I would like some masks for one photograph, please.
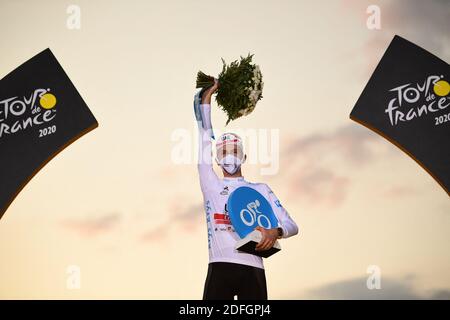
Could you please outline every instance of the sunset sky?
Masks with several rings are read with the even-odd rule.
[[[280,162],[276,174],[261,174],[267,163],[244,163],[242,172],[247,180],[269,184],[300,228],[300,235],[281,242],[282,252],[264,261],[270,299],[450,298],[450,202],[447,194],[432,177],[407,155],[383,138],[349,119],[350,112],[382,55],[395,34],[406,38],[448,62],[450,58],[450,11],[447,1],[326,1],[236,1],[181,1],[62,1],[0,0],[0,78],[48,46],[58,59],[99,122],[99,127],[76,141],[46,165],[23,189],[0,220],[0,299],[45,299],[201,299],[208,261],[206,224],[196,166],[196,125],[192,108],[196,73],[201,70],[216,77],[222,68],[221,57],[228,63],[250,52],[262,69],[264,84],[263,98],[250,115],[232,122],[225,128],[226,116],[212,99],[212,121],[217,132],[254,129],[264,144],[266,135],[277,133],[279,150],[271,155]],[[367,6],[377,4],[381,11],[381,30],[371,30],[366,27]],[[368,266],[377,266],[381,272],[381,290],[367,290]],[[187,140],[189,153],[184,164],[174,160],[174,149],[181,143],[176,139],[181,132]],[[81,11],[81,29],[68,29],[69,5],[78,5]],[[72,289],[67,286],[71,265],[80,269],[81,288]],[[253,151],[251,140],[244,135],[244,147]]]

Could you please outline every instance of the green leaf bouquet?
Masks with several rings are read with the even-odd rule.
[[[219,106],[224,110],[228,117],[226,124],[242,116],[247,115],[253,111],[257,103],[262,97],[263,83],[262,78],[262,74],[258,65],[252,63],[253,54],[249,53],[247,57],[240,57],[240,60],[233,61],[228,66],[222,57],[223,68],[218,77],[219,86],[217,90],[216,100]],[[206,89],[214,84],[214,77],[207,75],[199,70],[197,77],[196,88],[201,88]]]

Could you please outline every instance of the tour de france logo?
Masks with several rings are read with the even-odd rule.
[[[23,131],[31,129],[35,127],[39,127],[37,133],[39,138],[52,134],[56,132],[56,125],[49,125],[55,119],[56,115],[58,101],[56,95],[48,88],[46,89],[38,88],[28,95],[21,97],[16,96],[0,100],[0,141],[5,138]]]
[[[391,125],[396,126],[403,122],[413,121],[415,119],[420,118],[429,114],[436,113],[434,120],[434,125],[441,125],[446,122],[450,122],[450,112],[438,115],[436,112],[444,111],[450,104],[450,84],[443,76],[433,75],[429,75],[424,81],[417,83],[407,83],[388,90],[394,94],[389,102],[387,107],[384,111],[388,116]]]

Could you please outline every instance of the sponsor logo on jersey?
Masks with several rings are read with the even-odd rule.
[[[223,190],[219,193],[222,195],[227,195],[229,194],[229,190],[228,186],[224,186]]]
[[[218,213],[214,213],[214,220],[215,224],[222,225],[231,225],[231,222],[229,217],[228,214]]]

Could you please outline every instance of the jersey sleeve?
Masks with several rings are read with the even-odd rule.
[[[267,188],[268,194],[269,199],[268,200],[277,218],[279,223],[279,227],[283,228],[283,234],[282,238],[287,238],[298,234],[299,230],[297,225],[291,217],[287,211],[282,205],[280,201],[269,186],[265,184]]]
[[[198,144],[199,147],[198,152],[198,169],[201,188],[203,192],[210,188],[214,188],[219,183],[219,179],[213,169],[212,160],[212,147],[211,138],[214,138],[212,131],[211,116],[211,104],[201,104],[199,98],[198,94],[196,94],[194,102],[194,110],[199,131]]]

